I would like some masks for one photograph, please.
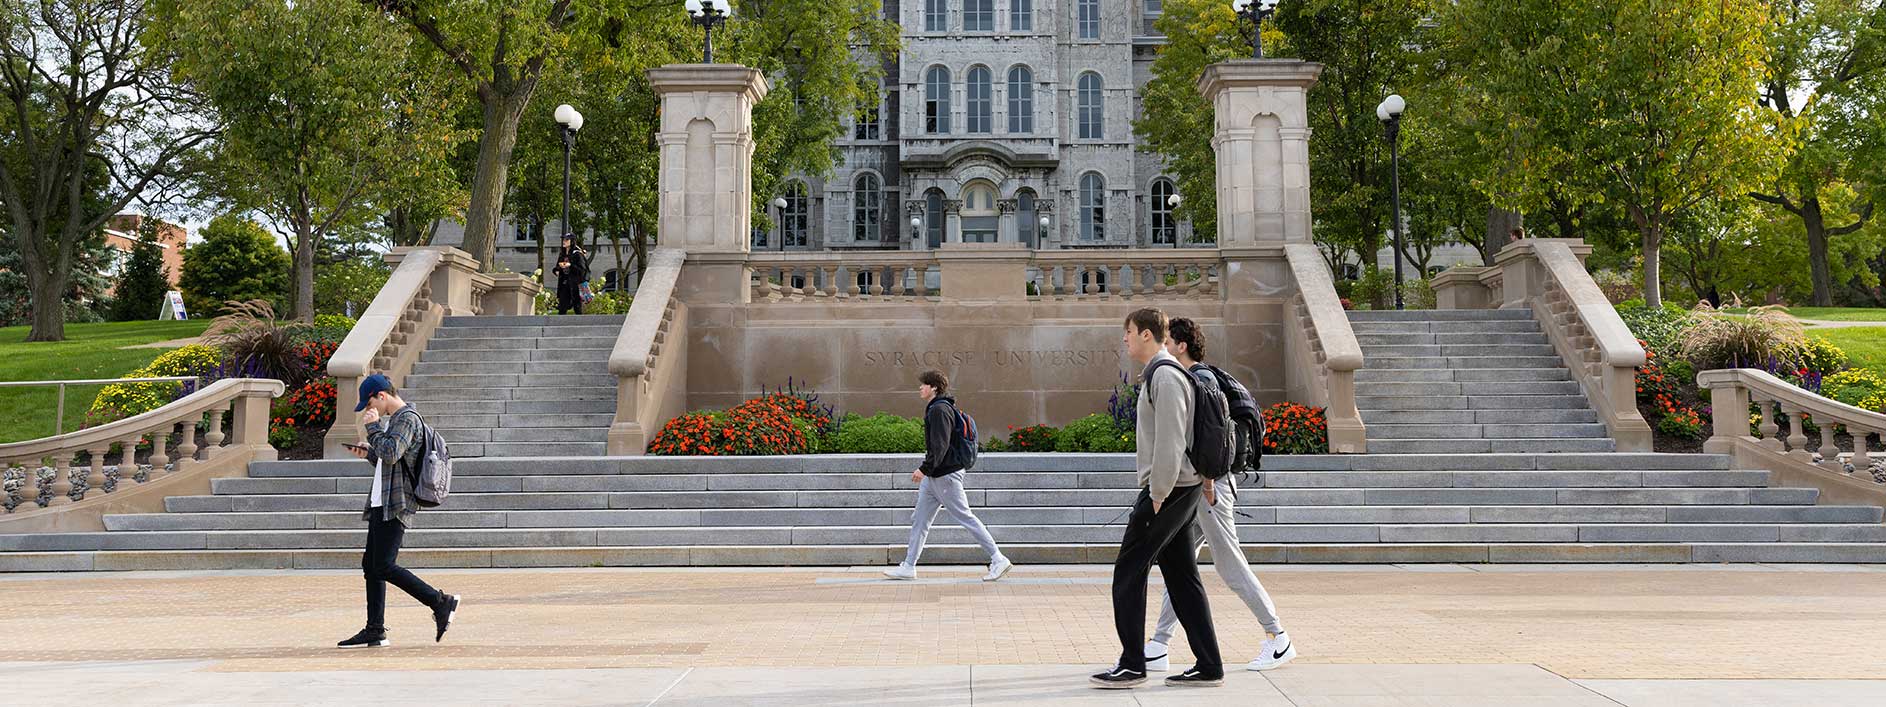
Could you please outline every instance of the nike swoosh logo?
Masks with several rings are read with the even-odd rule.
[[[1285,648],[1276,652],[1273,656],[1273,660],[1281,659],[1290,649],[1290,645],[1287,644]]]

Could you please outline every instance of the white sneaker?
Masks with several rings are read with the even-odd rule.
[[[1279,633],[1264,640],[1260,647],[1260,655],[1246,666],[1249,671],[1261,671],[1273,669],[1282,666],[1297,657],[1297,652],[1287,633]]]
[[[998,556],[990,565],[987,573],[983,576],[982,580],[986,582],[993,582],[999,580],[1009,572],[1012,568],[1013,564],[1009,559],[1004,556]]]
[[[1155,641],[1149,641],[1144,648],[1144,652],[1146,659],[1146,667],[1149,672],[1169,672],[1170,663],[1168,646]]]
[[[900,564],[898,567],[883,571],[883,575],[894,580],[914,580],[917,576],[914,567]]]

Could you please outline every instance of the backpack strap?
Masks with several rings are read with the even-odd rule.
[[[1159,369],[1169,367],[1176,369],[1183,375],[1187,377],[1189,385],[1191,374],[1177,360],[1167,359],[1160,359],[1154,362],[1146,375],[1146,379],[1142,384],[1149,403],[1156,405],[1153,394],[1156,388],[1153,384],[1153,378]]]

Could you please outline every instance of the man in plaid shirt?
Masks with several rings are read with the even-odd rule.
[[[422,421],[416,410],[398,397],[390,381],[384,375],[374,374],[362,380],[356,412],[366,411],[362,417],[367,433],[368,445],[348,445],[355,455],[375,464],[375,472],[363,518],[368,524],[368,535],[361,568],[365,576],[368,618],[366,628],[337,646],[344,649],[388,645],[384,620],[386,582],[392,583],[434,611],[437,643],[451,623],[461,597],[440,592],[395,563],[405,532],[412,525],[418,506],[412,495],[420,467],[424,443]]]

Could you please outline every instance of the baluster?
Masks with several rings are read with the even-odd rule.
[[[90,457],[90,463],[85,478],[85,486],[80,495],[81,500],[93,492],[106,493],[105,458],[109,450],[108,445],[100,445],[87,450]]]
[[[120,484],[127,479],[136,480],[139,469],[135,457],[139,439],[134,437],[120,442],[121,452],[118,475]]]
[[[872,281],[871,285],[872,295],[877,299],[881,301],[886,299],[887,287],[886,283],[887,269],[881,266],[873,266],[871,270],[872,274]]]
[[[204,438],[207,445],[205,452],[205,459],[210,458],[220,453],[225,437],[222,426],[226,410],[223,406],[209,411],[209,421],[206,433]]]
[[[49,505],[60,505],[71,502],[70,494],[72,487],[70,476],[72,454],[68,452],[55,452],[54,459],[54,474],[51,480]]]
[[[1830,420],[1820,425],[1821,443],[1817,451],[1822,456],[1821,467],[1838,473],[1844,471],[1839,456],[1839,451],[1835,445],[1835,434],[1834,430],[1835,424]]]
[[[1791,458],[1805,463],[1809,461],[1811,456],[1805,448],[1807,439],[1804,429],[1805,424],[1804,415],[1799,409],[1782,408],[1783,413],[1788,416],[1790,424],[1790,434],[1787,440],[1788,454]]]
[[[1088,275],[1088,267],[1083,264],[1077,264],[1071,267],[1073,275],[1071,281],[1077,300],[1084,299],[1092,293]]]
[[[927,299],[929,293],[927,283],[928,269],[927,265],[920,264],[912,268],[914,276],[916,297],[920,299]]]
[[[1167,273],[1168,266],[1162,264],[1157,266],[1153,270],[1153,292],[1158,296],[1164,296],[1168,294]]]
[[[180,425],[180,435],[177,449],[178,455],[176,462],[177,471],[182,471],[191,466],[196,460],[196,454],[198,447],[195,440],[196,428],[196,420],[184,420]]]
[[[1123,299],[1131,299],[1133,295],[1133,284],[1129,277],[1130,266],[1124,263],[1118,265],[1118,276],[1114,283],[1116,283],[1116,295]]]
[[[821,296],[828,299],[836,299],[838,295],[837,280],[839,269],[835,266],[821,269],[821,274],[824,279],[824,283],[821,292]]]
[[[863,267],[845,266],[843,270],[846,284],[843,289],[846,299],[858,299],[863,292],[859,284],[859,278],[864,271]]]
[[[1853,438],[1854,451],[1850,461],[1853,467],[1853,473],[1864,478],[1870,478],[1870,468],[1872,464],[1868,449],[1868,438],[1873,432],[1850,427],[1850,432]]]
[[[794,278],[797,271],[795,267],[782,265],[780,279],[781,286],[784,292],[783,296],[789,301],[799,301],[802,295],[801,291],[794,283]]]
[[[1779,427],[1775,420],[1775,416],[1779,406],[1778,401],[1769,401],[1757,402],[1762,417],[1759,429],[1761,433],[1763,446],[1775,452],[1786,452],[1779,434]]]
[[[151,432],[153,448],[149,461],[152,467],[152,476],[164,474],[168,472],[167,466],[170,460],[167,452],[168,438],[171,431],[167,428],[162,428]]]
[[[1067,291],[1065,272],[1063,266],[1059,265],[1054,265],[1048,277],[1050,291],[1043,294],[1050,294],[1056,300],[1060,300],[1065,299]]]

